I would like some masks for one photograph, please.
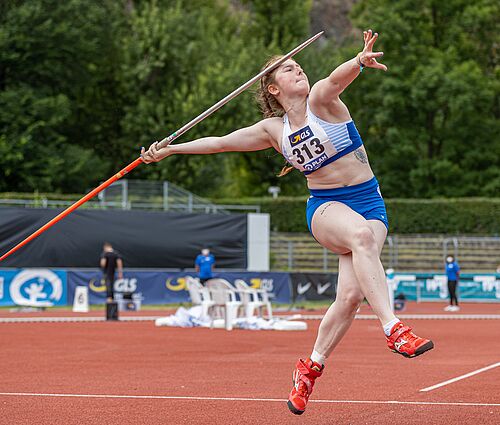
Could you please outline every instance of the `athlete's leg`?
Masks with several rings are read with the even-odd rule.
[[[410,329],[397,320],[390,307],[385,275],[379,256],[387,233],[385,225],[377,220],[366,220],[360,215],[345,205],[337,202],[329,202],[317,209],[312,219],[312,228],[315,238],[327,249],[340,254],[339,263],[339,288],[336,302],[330,307],[321,323],[313,354],[309,359],[299,360],[293,374],[294,385],[287,401],[289,409],[295,414],[302,414],[305,409],[316,379],[322,375],[324,361],[341,339],[351,324],[363,295],[367,298],[382,324],[396,322],[391,328],[391,334],[387,338],[389,348],[393,351],[408,357],[413,357],[422,353],[433,347],[432,342],[418,337],[412,333]]]
[[[313,352],[310,359],[304,360],[300,359],[293,374],[294,385],[287,401],[289,409],[295,414],[303,414],[316,379],[321,376],[325,360],[345,334],[352,323],[357,309],[364,297],[362,287],[359,282],[359,277],[354,268],[353,256],[346,244],[344,248],[342,245],[338,251],[336,245],[329,249],[335,252],[349,251],[340,255],[339,260],[339,276],[336,300],[329,309],[322,320]],[[349,208],[345,207],[353,216],[352,223],[346,222],[345,226],[364,226],[368,228],[375,243],[375,250],[378,257],[384,243],[386,234],[385,225],[381,223],[383,229],[375,222],[367,221]],[[320,208],[318,210],[324,214],[324,210]],[[347,211],[343,210],[342,215]]]
[[[352,269],[361,290],[375,313],[383,325],[395,320],[395,316],[390,306],[385,273],[379,256],[381,252],[377,242],[385,237],[387,231],[384,224],[376,220],[367,221],[360,215],[344,204],[336,202],[327,202],[315,211],[312,221],[312,228],[315,238],[326,248],[341,255],[351,253],[352,261]]]
[[[320,324],[316,341],[314,346],[314,350],[320,357],[316,358],[310,357],[319,363],[323,363],[340,341],[351,325],[357,310],[364,297],[352,266],[352,257],[350,253],[348,254],[343,254],[339,256],[339,269],[336,300],[329,308],[325,314]]]
[[[336,300],[330,307],[323,318],[320,325],[314,349],[322,358],[314,361],[325,360],[331,353],[345,334],[352,323],[359,305],[363,301],[364,296],[355,274],[352,262],[352,253],[347,254],[343,254],[339,256],[339,269]],[[369,220],[368,222],[374,232],[379,255],[381,253],[386,237],[386,228],[384,224],[377,220]]]

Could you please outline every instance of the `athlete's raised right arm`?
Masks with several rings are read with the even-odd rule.
[[[205,137],[184,143],[166,146],[158,149],[158,142],[154,142],[146,152],[143,147],[141,153],[144,163],[157,162],[168,156],[175,154],[209,154],[225,152],[241,152],[262,150],[276,146],[275,138],[271,135],[272,131],[272,126],[276,125],[275,118],[270,118],[258,122],[254,125],[237,130],[227,135],[219,137]]]

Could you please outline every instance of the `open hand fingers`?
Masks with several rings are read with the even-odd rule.
[[[381,69],[385,71],[387,71],[387,66],[383,64],[378,63],[376,59],[376,58],[381,57],[383,56],[383,52],[368,52],[363,55],[361,59],[360,59],[364,66],[371,68]]]
[[[372,68],[381,69],[385,71],[387,71],[387,66],[383,64],[376,62],[378,61],[374,58],[373,57],[370,61],[369,65],[365,65]]]
[[[375,42],[376,41],[378,37],[378,33],[373,33],[371,37],[366,46],[369,51],[371,51]]]
[[[371,29],[363,32],[364,40],[364,48],[359,59],[364,66],[373,68],[380,69],[387,71],[387,66],[383,64],[378,63],[376,59],[383,56],[383,52],[374,52],[372,51],[374,44],[378,37],[378,33],[373,33]]]
[[[370,40],[371,40],[373,34],[371,29],[368,30],[363,32],[364,40],[364,48],[366,49]]]
[[[368,52],[369,50],[371,53],[374,44],[378,37],[378,33],[373,33],[371,29],[368,30],[363,32],[364,40],[364,48],[363,50]]]
[[[381,57],[385,54],[382,52],[365,52],[363,59],[363,64],[364,62],[365,66],[368,66],[375,61],[376,63],[376,59]]]

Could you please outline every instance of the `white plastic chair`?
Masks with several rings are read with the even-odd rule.
[[[242,306],[242,302],[237,299],[236,290],[226,279],[214,278],[209,280],[205,283],[211,295],[211,297],[217,307],[222,308],[224,313],[225,325],[226,330],[232,330],[233,326],[233,321],[237,316],[237,312],[240,306]]]
[[[239,294],[245,310],[245,315],[248,319],[254,315],[255,310],[259,311],[259,316],[262,317],[262,310],[264,306],[266,308],[269,320],[272,320],[272,309],[268,294],[266,290],[253,288],[247,284],[243,279],[236,279],[234,283]]]
[[[215,302],[212,299],[209,290],[202,285],[198,279],[190,276],[186,276],[186,281],[189,294],[191,301],[193,305],[198,305],[202,307],[203,316],[209,316],[209,312],[211,308],[215,306]]]

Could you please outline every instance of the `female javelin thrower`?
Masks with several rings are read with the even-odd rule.
[[[396,318],[390,306],[385,274],[379,257],[388,231],[387,214],[377,181],[371,169],[363,143],[347,108],[339,97],[365,67],[387,70],[386,66],[376,61],[384,53],[371,51],[378,35],[370,30],[364,32],[364,49],[354,58],[337,67],[329,76],[310,87],[307,77],[300,66],[291,58],[260,80],[259,102],[264,114],[264,119],[249,127],[240,129],[222,137],[207,137],[176,145],[171,145],[158,149],[157,142],[141,152],[144,163],[155,162],[174,154],[209,154],[232,151],[257,151],[272,147],[282,154],[292,167],[284,167],[280,175],[284,175],[294,167],[305,175],[311,195],[307,202],[306,214],[309,230],[322,246],[339,255],[339,275],[336,301],[331,305],[321,322],[313,351],[309,358],[299,360],[293,373],[294,385],[288,398],[288,407],[296,415],[304,412],[316,378],[321,377],[325,362],[351,325],[358,307],[365,297],[381,322],[389,349],[406,357],[415,357],[433,348],[433,342],[417,336]],[[263,69],[277,59],[273,57]]]

